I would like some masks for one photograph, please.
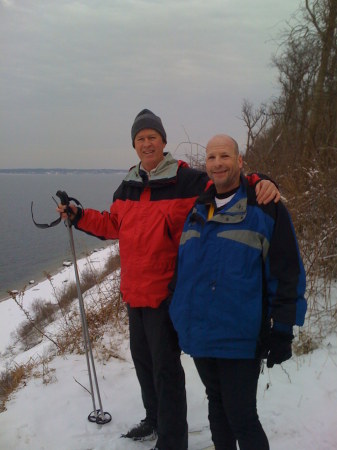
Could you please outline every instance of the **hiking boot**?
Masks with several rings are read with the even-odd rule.
[[[146,420],[148,419],[143,419],[140,423],[131,429],[125,434],[124,434],[120,437],[129,438],[135,441],[144,441],[153,440],[157,438],[157,432],[155,427]]]

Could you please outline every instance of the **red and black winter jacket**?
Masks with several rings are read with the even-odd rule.
[[[169,293],[168,285],[174,273],[180,238],[185,220],[196,199],[206,188],[210,181],[205,173],[191,168],[184,162],[173,159],[170,153],[166,153],[164,160],[160,163],[155,172],[148,175],[142,171],[138,165],[131,169],[115,193],[110,212],[105,211],[101,212],[91,209],[83,209],[81,217],[75,224],[76,228],[103,239],[119,239],[121,266],[121,292],[124,300],[132,307],[148,307],[157,308],[164,299],[168,297]]]

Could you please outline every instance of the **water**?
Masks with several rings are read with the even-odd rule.
[[[0,244],[0,298],[8,297],[7,290],[22,289],[32,279],[36,281],[45,278],[44,271],[51,273],[61,268],[63,261],[71,259],[68,231],[62,221],[58,226],[47,229],[39,229],[32,223],[30,207],[32,199],[34,203],[34,216],[36,221],[40,223],[49,223],[58,217],[52,196],[58,200],[55,195],[58,190],[65,190],[69,196],[76,198],[86,207],[102,210],[108,210],[111,204],[114,192],[124,177],[125,173],[107,174],[0,174]],[[80,257],[94,249],[108,245],[109,241],[103,241],[74,229],[74,237],[77,256]]]

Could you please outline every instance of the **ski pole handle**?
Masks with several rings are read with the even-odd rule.
[[[73,201],[77,206],[78,207],[83,210],[83,207],[81,203],[75,198],[67,196],[69,195],[64,191],[58,190],[56,194],[56,196],[58,196],[60,200],[62,205],[66,206],[66,208],[64,212],[67,214],[69,220],[71,216],[74,216],[74,212],[70,206],[70,201]]]
[[[69,205],[70,203],[70,199],[68,195],[65,191],[62,191],[58,190],[56,194],[57,198],[58,196],[60,200],[62,205],[66,206],[65,212],[66,212],[69,218],[70,214],[73,214],[73,212]]]
[[[60,199],[62,205],[66,205],[68,206],[70,202],[69,199],[68,195],[65,191],[61,191],[59,189],[56,194]]]
[[[62,205],[66,206],[66,207],[65,211],[68,217],[68,226],[72,226],[71,225],[70,215],[73,213],[69,205],[70,203],[69,198],[66,192],[58,190],[56,194],[57,198],[58,196],[60,200]]]

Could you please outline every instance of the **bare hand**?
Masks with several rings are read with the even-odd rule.
[[[257,200],[258,204],[267,204],[273,200],[274,200],[274,204],[275,203],[279,202],[281,196],[279,191],[273,182],[272,182],[268,180],[261,180],[256,186],[256,192]]]
[[[73,211],[69,215],[66,211],[67,206],[65,205],[59,204],[57,209],[56,209],[60,214],[62,219],[65,220],[70,219],[70,221],[74,220],[74,219],[76,216],[78,209],[75,205],[71,204],[69,204],[69,208]]]

